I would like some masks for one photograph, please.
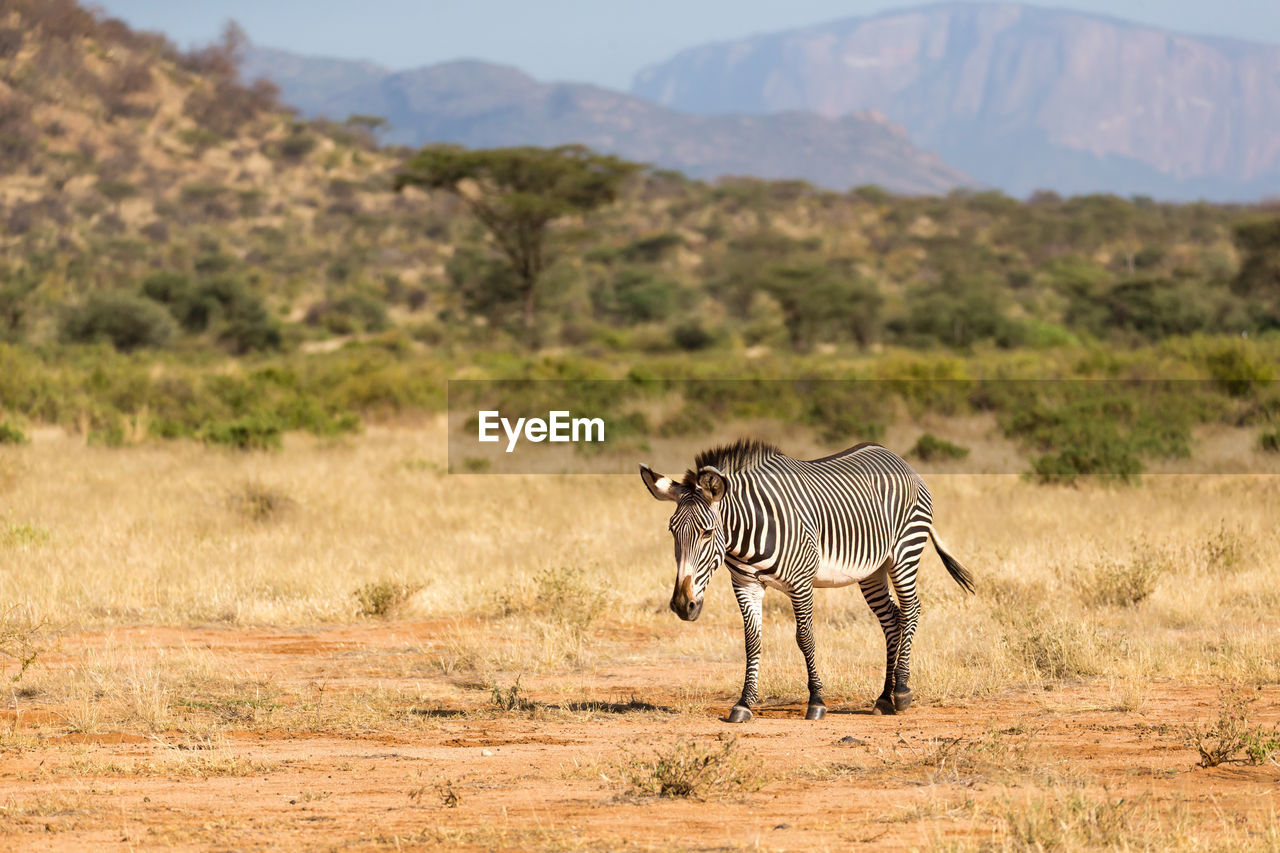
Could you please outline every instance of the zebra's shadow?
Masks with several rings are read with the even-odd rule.
[[[803,720],[807,710],[807,705],[803,704],[790,703],[757,707],[753,710],[756,717],[767,719],[789,719],[798,718]],[[827,716],[877,716],[874,711],[874,706],[827,706]],[[720,715],[721,720],[728,721],[728,715]]]

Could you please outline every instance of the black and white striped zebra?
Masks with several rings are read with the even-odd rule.
[[[973,591],[971,574],[945,550],[933,526],[931,497],[922,479],[900,456],[877,444],[861,444],[831,456],[809,461],[792,459],[770,444],[742,441],[698,454],[694,468],[678,481],[640,465],[642,479],[655,498],[677,503],[669,525],[674,539],[677,573],[670,608],[685,621],[697,620],[711,574],[724,562],[730,569],[734,592],[743,616],[746,650],[746,671],[742,695],[729,714],[731,723],[752,719],[751,705],[757,703],[763,594],[767,586],[788,594],[795,614],[796,639],[807,663],[809,695],[807,719],[820,719],[826,714],[815,656],[812,610],[814,588],[858,584],[885,632],[886,670],[883,690],[875,704],[875,713],[893,714],[907,709],[914,695],[909,686],[911,648],[920,609],[916,588],[917,567],[927,540],[931,538],[950,576],[967,591]]]

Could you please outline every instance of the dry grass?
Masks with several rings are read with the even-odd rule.
[[[737,678],[739,618],[723,572],[714,577],[702,619],[695,627],[674,625],[664,607],[672,580],[665,507],[649,501],[632,477],[447,477],[440,423],[418,430],[371,429],[365,437],[336,444],[291,437],[283,454],[238,456],[183,443],[108,450],[45,430],[20,450],[24,460],[8,492],[11,505],[24,507],[24,526],[46,532],[35,546],[0,547],[0,599],[18,603],[30,618],[92,626],[144,623],[315,624],[375,615],[463,620],[435,661],[440,672],[481,677],[598,665],[606,648],[598,639],[622,627],[653,637],[646,654],[724,663],[724,682],[705,687],[730,690]],[[916,647],[917,691],[925,701],[983,696],[1017,681],[1085,677],[1211,676],[1253,682],[1277,679],[1279,642],[1265,627],[1280,599],[1280,567],[1263,557],[1280,547],[1271,512],[1280,496],[1276,479],[1182,475],[1152,476],[1141,488],[1047,488],[1000,475],[936,475],[931,478],[939,526],[979,580],[973,600],[955,590],[930,553],[922,570],[923,617]],[[881,654],[879,629],[856,590],[821,591],[815,606],[820,654],[831,692],[860,696],[872,689]],[[766,599],[766,653],[760,682],[767,699],[802,691],[803,674],[784,650],[793,645],[789,605],[773,592]],[[145,682],[132,685],[140,716],[162,722],[165,710],[148,700]],[[1234,626],[1228,648],[1204,639],[1226,620]]]
[[[671,736],[623,761],[602,753],[566,778],[579,786],[609,776],[602,798],[618,791],[679,799],[750,795],[766,778],[741,745],[711,741],[704,728],[680,728],[725,712],[741,686],[741,622],[724,572],[713,578],[701,621],[682,625],[665,608],[673,575],[666,507],[650,500],[635,477],[446,476],[441,423],[409,429],[372,428],[363,436],[334,443],[289,436],[281,454],[231,455],[184,442],[107,450],[46,430],[19,449],[3,483],[8,503],[23,510],[0,540],[0,599],[15,607],[0,639],[27,637],[43,651],[49,642],[29,629],[42,623],[104,631],[106,637],[40,654],[5,697],[13,722],[0,723],[0,745],[17,755],[52,736],[89,738],[125,732],[163,749],[130,761],[77,754],[48,766],[63,776],[215,779],[270,772],[273,766],[225,745],[229,733],[246,730],[353,736],[438,730],[455,715],[470,720],[581,725],[599,715],[627,713],[625,681],[613,709],[581,685],[618,667],[661,669],[667,707],[631,703]],[[1141,726],[1161,711],[1161,683],[1268,685],[1280,682],[1280,637],[1273,628],[1280,603],[1280,536],[1272,517],[1280,499],[1280,477],[1154,475],[1138,488],[1051,488],[1000,475],[931,475],[939,529],[978,579],[975,597],[958,591],[929,551],[921,571],[923,611],[912,666],[919,705],[994,709],[1010,688],[1043,693],[1087,685],[1096,709]],[[964,791],[987,785],[1017,792],[1007,810],[979,812],[948,797],[900,810],[921,820],[975,821],[995,849],[1150,848],[1147,838],[1189,848],[1204,826],[1153,806],[1126,802],[1067,772],[1033,730],[989,728],[985,720],[967,736],[913,739],[881,752],[847,748],[782,781],[816,786],[860,779],[913,790]],[[397,635],[380,648],[336,644],[313,669],[287,673],[203,646],[150,645],[131,639],[130,626],[194,625],[257,626],[325,625]],[[819,660],[833,710],[867,707],[878,690],[884,660],[881,630],[856,589],[819,591],[815,609]],[[1274,754],[1273,729],[1215,708],[1201,720],[1163,719],[1180,772],[1192,772],[1198,752],[1224,745],[1236,771],[1264,773]],[[786,597],[766,595],[761,694],[765,702],[803,703],[805,685]],[[487,796],[473,778],[426,786],[413,803],[464,814]],[[59,813],[61,800],[47,792],[0,808],[0,822]],[[434,843],[470,839],[480,828],[435,828],[422,835]],[[1227,827],[1244,844],[1275,839],[1270,824],[1262,836]],[[365,680],[358,691],[339,683],[346,670]],[[43,723],[23,719],[32,705],[49,710]],[[966,435],[978,458],[994,451]],[[833,717],[843,725],[862,727],[861,717]]]

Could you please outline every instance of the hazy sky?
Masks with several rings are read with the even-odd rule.
[[[238,21],[256,43],[309,54],[372,60],[397,69],[461,58],[474,58],[514,65],[540,79],[582,81],[626,89],[636,71],[683,48],[707,42],[784,29],[845,17],[919,5],[917,0],[645,0],[297,0],[96,0],[96,5],[138,27],[163,31],[182,47],[211,40],[229,18]],[[1280,44],[1280,0],[1031,0],[1036,5],[1056,6],[1102,13],[1193,33],[1224,35]]]

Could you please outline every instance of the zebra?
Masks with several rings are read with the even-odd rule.
[[[673,537],[677,572],[670,607],[683,621],[696,621],[702,609],[704,592],[715,569],[726,563],[744,623],[746,669],[742,694],[729,713],[729,722],[746,722],[753,718],[751,707],[759,701],[757,685],[761,647],[762,601],[767,586],[789,595],[795,617],[796,639],[807,666],[809,697],[806,720],[822,719],[826,712],[816,660],[812,613],[814,588],[858,585],[883,629],[886,645],[885,681],[872,713],[895,714],[906,710],[915,695],[909,685],[911,648],[920,610],[916,589],[917,567],[927,540],[931,539],[948,573],[966,592],[973,593],[973,575],[947,552],[932,523],[932,499],[921,477],[898,455],[876,443],[863,443],[830,456],[808,461],[791,458],[769,443],[742,440],[698,453],[694,468],[677,481],[640,464],[641,477],[654,498],[677,503],[668,525]]]

